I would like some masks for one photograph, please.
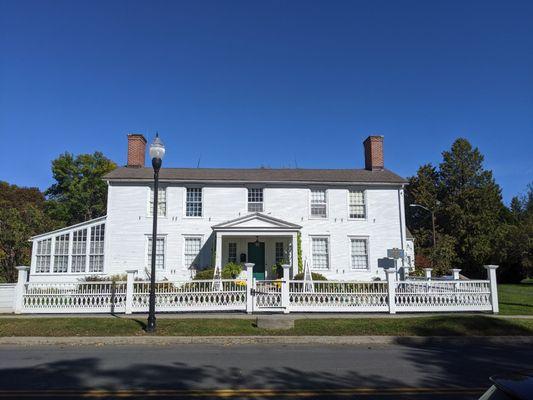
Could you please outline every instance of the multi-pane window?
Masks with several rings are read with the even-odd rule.
[[[314,237],[312,240],[312,260],[313,264],[312,265],[313,269],[324,270],[329,269],[329,244],[327,238],[321,238]]]
[[[56,273],[64,273],[68,272],[69,245],[69,233],[58,236],[55,237],[54,255],[53,272]]]
[[[36,264],[35,273],[50,273],[51,253],[51,249],[52,239],[47,239],[41,240],[37,242],[36,260]]]
[[[86,272],[86,260],[87,238],[87,232],[86,228],[81,230],[75,231],[73,233],[72,253],[71,272],[75,273]]]
[[[186,268],[194,267],[196,266],[197,258],[201,248],[201,237],[185,237],[184,256],[184,263]]]
[[[105,224],[95,226],[91,227],[90,241],[89,262],[89,272],[103,272],[104,252],[104,246]]]
[[[352,269],[368,269],[368,248],[366,239],[361,239],[351,238],[351,265]]]
[[[275,260],[276,264],[281,263],[285,261],[284,252],[284,243],[282,242],[276,242],[275,245]]]
[[[167,207],[166,196],[166,188],[164,187],[159,187],[158,190],[158,216],[165,216],[166,214]],[[154,203],[154,192],[153,188],[150,188],[150,192],[149,213],[151,215],[153,215]]]
[[[352,219],[363,219],[366,217],[365,206],[365,192],[362,190],[349,190],[349,217]]]
[[[186,217],[202,217],[202,188],[186,188]]]
[[[326,189],[311,189],[311,216],[317,218],[327,218],[327,210]]]
[[[237,261],[237,244],[233,242],[229,242],[228,245],[228,262],[231,263],[236,263]]]
[[[263,212],[263,189],[261,188],[249,188],[248,191],[248,211],[251,212]]]
[[[165,269],[165,237],[156,237],[156,241],[155,264],[156,270],[161,271]],[[147,266],[151,266],[152,252],[153,242],[152,237],[148,237],[147,261]]]

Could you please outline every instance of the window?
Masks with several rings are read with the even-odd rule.
[[[326,190],[322,189],[311,189],[311,216],[318,218],[326,218],[327,216]]]
[[[36,266],[35,273],[50,273],[51,253],[51,247],[52,239],[47,239],[41,240],[37,242],[36,262]]]
[[[230,242],[229,244],[228,242],[228,262],[231,263],[236,263],[237,261],[237,244],[235,243]]]
[[[282,263],[285,261],[284,252],[284,243],[282,242],[276,242],[275,245],[275,260],[276,264],[281,263]]]
[[[184,259],[185,267],[189,268],[197,266],[195,262],[197,258],[201,248],[201,237],[185,237],[184,255]]]
[[[202,188],[187,188],[186,197],[186,217],[202,217]]]
[[[162,187],[164,188],[159,187],[158,190],[158,216],[165,216],[167,207],[166,206],[166,188]],[[153,215],[154,201],[154,193],[153,188],[150,188],[149,214],[149,215]]]
[[[248,191],[248,211],[251,212],[263,212],[263,189],[261,188],[249,188]]]
[[[165,268],[165,237],[156,237],[156,242],[155,265],[157,271],[163,271]],[[148,237],[147,261],[147,267],[151,266],[152,253],[152,249],[153,243],[152,237]]]
[[[72,259],[71,272],[75,273],[86,272],[86,260],[87,238],[87,229],[75,231],[73,232],[72,255]]]
[[[95,226],[91,227],[90,247],[89,256],[89,272],[103,272],[104,250],[104,244],[105,224]]]
[[[351,238],[351,265],[352,269],[368,269],[368,248],[366,239],[359,239]]]
[[[321,270],[325,270],[329,269],[329,246],[327,238],[318,238],[314,237],[312,240],[312,255],[313,269]]]
[[[69,242],[69,233],[58,236],[55,237],[54,256],[53,273],[68,273]]]
[[[366,218],[365,205],[365,191],[361,190],[349,190],[349,218],[354,219],[362,219]]]

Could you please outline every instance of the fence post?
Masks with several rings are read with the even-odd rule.
[[[133,301],[134,287],[134,280],[135,274],[139,271],[136,269],[132,269],[130,270],[126,270],[127,275],[126,294],[125,310],[125,314],[132,314]]]
[[[247,282],[246,287],[246,311],[248,314],[252,313],[253,309],[253,304],[252,291],[251,293],[253,286],[253,271],[254,263],[245,263],[246,271],[246,278]]]
[[[484,265],[485,269],[487,269],[488,277],[490,288],[491,299],[492,311],[494,314],[498,314],[499,312],[498,294],[497,285],[496,269],[498,268],[498,265]]]
[[[283,311],[285,313],[289,313],[290,300],[289,293],[289,289],[290,285],[289,281],[290,277],[289,278],[290,270],[290,265],[288,264],[284,264],[282,265],[283,269],[283,273],[281,291],[281,296]]]
[[[23,309],[23,297],[25,290],[25,285],[27,281],[28,277],[28,272],[31,267],[25,266],[16,266],[18,273],[17,283],[15,287],[14,299],[13,308],[15,314],[21,314]]]
[[[425,277],[427,280],[431,280],[432,272],[432,268],[424,268],[425,273]]]
[[[391,314],[395,314],[396,312],[395,296],[396,292],[396,272],[394,268],[389,268],[385,270],[387,278],[388,298],[389,312]]]
[[[458,280],[460,279],[460,275],[459,274],[461,270],[461,269],[454,268],[453,270],[452,268],[452,274],[453,280]]]

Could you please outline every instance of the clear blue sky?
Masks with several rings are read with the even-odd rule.
[[[408,177],[424,162],[437,163],[456,137],[465,136],[486,155],[486,167],[492,169],[507,201],[533,181],[533,1],[497,1],[234,1],[0,1],[0,180],[46,189],[52,182],[49,162],[62,152],[84,153],[99,150],[118,163],[125,164],[127,132],[141,132],[151,138],[157,130],[167,146],[166,166],[195,167],[200,156],[202,167],[294,166],[328,168],[363,167],[362,139],[375,132],[385,136],[385,166]]]

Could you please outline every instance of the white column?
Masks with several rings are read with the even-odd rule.
[[[281,296],[283,311],[285,313],[289,313],[289,307],[290,303],[289,298],[289,293],[290,267],[292,267],[288,264],[284,264],[282,265],[283,269],[283,274],[281,290],[282,291]]]
[[[13,308],[15,314],[21,314],[23,309],[23,297],[25,290],[25,285],[27,281],[28,277],[28,272],[31,267],[25,266],[15,266],[18,272],[18,276],[17,283],[15,287],[15,292]]]
[[[215,259],[215,266],[212,267],[219,266],[221,270],[222,268],[222,234],[218,231],[216,234],[216,238]]]
[[[253,284],[253,271],[254,263],[245,263],[246,271],[247,276],[246,277],[247,282],[246,289],[246,310],[248,314],[252,313],[253,309],[253,300],[251,290],[252,292]]]
[[[395,296],[396,290],[396,276],[395,269],[393,268],[389,268],[385,270],[387,278],[388,296],[389,314],[395,314],[396,312]]]
[[[293,233],[292,236],[292,277],[297,274],[299,273],[298,258],[298,246],[297,233]]]
[[[135,274],[139,271],[136,269],[129,269],[131,270],[126,270],[127,276],[126,295],[125,310],[125,314],[131,314],[132,312],[133,301],[134,287],[134,282]]]
[[[490,284],[491,304],[493,313],[495,314],[499,313],[498,293],[497,286],[496,270],[498,267],[498,265],[484,265],[485,269],[487,269],[488,277]]]
[[[461,269],[454,268],[453,270],[452,268],[452,272],[453,280],[458,280],[460,279],[460,275],[459,274],[461,270]]]
[[[432,275],[432,268],[424,268],[425,274],[425,278],[428,280],[430,280]]]

